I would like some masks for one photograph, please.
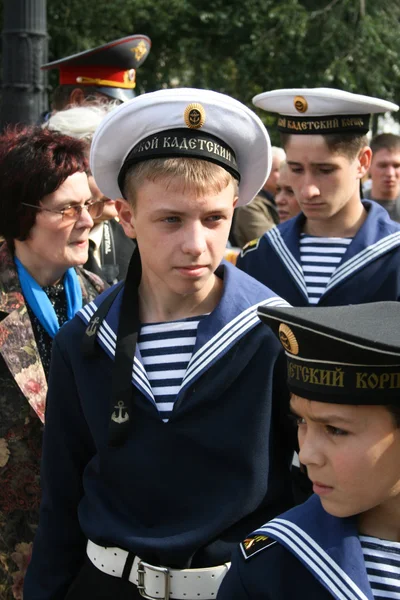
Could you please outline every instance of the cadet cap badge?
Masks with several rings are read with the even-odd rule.
[[[291,354],[296,355],[299,353],[299,346],[295,335],[289,326],[283,323],[281,323],[279,327],[279,338],[281,343],[285,350]]]
[[[186,108],[184,114],[184,119],[185,123],[189,128],[193,129],[197,129],[201,128],[204,124],[206,119],[206,114],[204,109],[202,105],[198,103],[190,103]]]
[[[308,108],[308,104],[306,100],[303,96],[296,96],[294,99],[294,106],[297,111],[301,113],[305,113],[306,112]]]

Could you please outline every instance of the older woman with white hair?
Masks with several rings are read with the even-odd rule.
[[[102,214],[98,219],[94,219],[94,226],[89,235],[89,258],[84,266],[88,270],[102,277],[107,283],[112,284],[125,278],[132,253],[135,247],[135,242],[127,237],[116,219],[117,213],[115,206],[115,199],[106,198],[99,189],[93,177],[89,171],[88,176],[89,186],[94,200],[100,200],[104,202],[104,209]],[[100,103],[81,106],[73,106],[67,109],[54,113],[45,125],[46,128],[58,131],[68,136],[83,140],[87,143],[87,149],[89,154],[91,141],[95,131],[105,115],[115,108],[116,103],[104,103]]]

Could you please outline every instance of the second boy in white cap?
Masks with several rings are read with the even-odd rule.
[[[294,306],[320,305],[329,306],[400,299],[400,226],[390,220],[385,210],[372,201],[360,201],[360,182],[370,166],[371,152],[364,134],[368,132],[370,114],[399,109],[396,105],[386,101],[333,89],[318,88],[276,90],[258,95],[253,100],[255,105],[267,111],[279,113],[278,124],[290,172],[290,182],[302,211],[297,217],[281,224],[245,247],[237,263],[239,267],[275,291]]]
[[[227,96],[204,90],[164,90],[139,97],[109,113],[95,134],[91,151],[91,168],[98,185],[106,197],[119,198],[120,223],[138,243],[124,287],[117,286],[79,314],[55,341],[48,403],[43,462],[43,498],[40,523],[25,587],[24,600],[169,598],[207,600],[214,599],[220,582],[227,571],[232,548],[243,536],[292,502],[289,468],[293,451],[286,416],[288,398],[278,341],[257,319],[257,305],[285,305],[274,293],[228,263],[221,264],[235,204],[250,202],[266,180],[271,160],[269,138],[262,123],[251,110]]]

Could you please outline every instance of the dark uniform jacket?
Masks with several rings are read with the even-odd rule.
[[[268,523],[248,536],[235,551],[231,568],[223,581],[217,597],[218,600],[330,600],[374,600],[369,582],[361,546],[354,518],[341,519],[330,515],[322,508],[319,498],[313,495],[306,503],[293,509]]]
[[[394,300],[400,300],[400,225],[389,218],[387,211],[372,201],[362,202],[369,213],[344,254],[341,262],[333,274],[324,293],[319,301],[318,306],[333,306]],[[308,306],[309,302],[300,257],[300,237],[305,218],[301,212],[299,215],[277,226],[243,250],[237,262],[237,266],[260,281],[294,306]]]
[[[39,484],[39,473],[47,382],[31,323],[13,259],[6,243],[0,247],[0,596],[1,600],[21,599],[23,579],[31,555],[33,538],[38,523],[41,492]],[[104,284],[99,278],[81,269],[77,269],[84,303],[90,301],[104,289]]]
[[[261,324],[256,313],[258,304],[281,305],[282,301],[269,290],[228,263],[223,263],[216,272],[224,281],[223,296],[214,311],[200,321],[194,351],[168,424],[161,420],[138,347],[136,351],[132,381],[133,386],[134,418],[130,435],[122,447],[108,447],[111,384],[121,293],[117,296],[97,335],[98,357],[83,358],[80,349],[87,324],[105,295],[89,305],[59,332],[54,344],[45,434],[42,479],[44,489],[40,524],[26,581],[24,600],[60,600],[84,561],[87,538],[100,545],[123,547],[151,564],[180,568],[212,566],[228,561],[235,544],[248,532],[292,503],[289,467],[293,452],[292,432],[286,421],[288,395],[285,384],[285,364],[279,343],[270,329]]]

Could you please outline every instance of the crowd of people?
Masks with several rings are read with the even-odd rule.
[[[60,70],[60,87],[56,90],[52,110],[39,125],[8,127],[0,136],[0,583],[0,600],[166,599],[187,600],[291,600],[297,596],[319,600],[400,598],[400,136],[388,132],[368,139],[370,115],[399,109],[386,100],[326,88],[269,90],[252,99],[256,108],[276,114],[282,147],[271,146],[268,132],[256,113],[230,96],[209,90],[176,87],[134,96],[136,71],[150,52],[150,38],[134,35],[43,66]]]

